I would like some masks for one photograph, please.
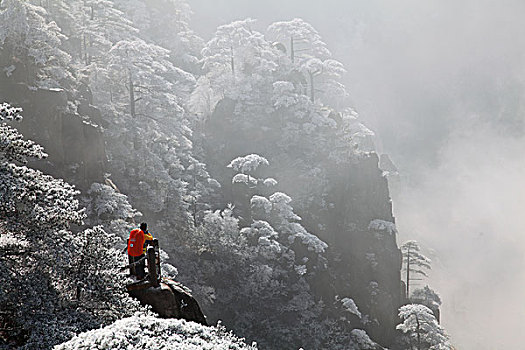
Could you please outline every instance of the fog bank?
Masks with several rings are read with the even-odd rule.
[[[525,262],[523,254],[525,218],[523,211],[525,207],[525,187],[521,184],[525,176],[524,138],[510,138],[494,132],[491,126],[486,124],[462,128],[451,136],[439,156],[440,165],[421,176],[419,185],[402,190],[395,202],[395,209],[402,238],[419,240],[423,245],[435,249],[434,270],[429,282],[444,298],[442,324],[453,333],[454,342],[459,349],[492,349],[515,348],[525,340],[525,336],[522,331],[525,309],[522,298],[525,293]]]

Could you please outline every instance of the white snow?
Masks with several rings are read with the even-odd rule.
[[[251,176],[247,176],[249,175],[238,173],[240,174],[236,174],[232,179],[232,183],[243,183],[249,186],[253,186],[257,185],[257,179]]]
[[[209,327],[179,319],[161,319],[151,316],[135,315],[135,316],[119,320],[109,326],[83,333],[65,343],[55,346],[53,350],[63,350],[86,349],[96,350],[109,349],[115,350],[148,349],[197,350],[206,349],[229,350],[256,349],[255,345],[249,346],[219,325],[218,327]]]
[[[263,182],[264,185],[268,187],[276,186],[278,182],[273,178],[266,178]]]
[[[256,170],[261,164],[270,165],[267,159],[259,155],[255,154],[251,154],[243,157],[238,157],[231,161],[227,167],[232,168],[237,171],[244,173],[250,172]]]
[[[296,238],[300,239],[302,243],[306,245],[310,251],[314,251],[317,253],[323,253],[328,246],[325,242],[318,238],[317,236],[310,233],[304,229],[304,227],[298,223],[291,223],[293,230],[294,234],[289,237],[290,244],[294,242]]]
[[[256,208],[260,208],[264,210],[266,214],[270,213],[272,209],[272,204],[267,198],[262,196],[254,195],[251,199],[251,207],[255,209]]]

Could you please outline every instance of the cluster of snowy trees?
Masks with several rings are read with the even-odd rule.
[[[256,21],[247,19],[220,26],[208,42],[198,37],[189,26],[191,10],[186,0],[5,0],[0,2],[0,60],[5,81],[27,84],[31,89],[61,88],[67,90],[70,108],[77,108],[76,89],[81,82],[89,87],[92,105],[101,111],[110,176],[119,188],[96,183],[82,195],[71,185],[25,166],[27,158],[45,159],[43,148],[25,139],[7,123],[0,125],[0,280],[0,342],[27,347],[50,347],[100,325],[108,327],[82,334],[58,348],[108,347],[181,346],[199,343],[199,347],[250,348],[222,328],[207,328],[180,321],[162,321],[152,317],[122,291],[127,277],[117,268],[125,264],[125,255],[119,252],[134,219],[143,215],[167,252],[174,257],[181,278],[190,285],[211,320],[222,318],[227,327],[267,348],[375,349],[379,346],[364,332],[370,317],[349,295],[333,295],[325,288],[334,284],[329,243],[320,238],[327,228],[306,223],[298,213],[312,213],[309,223],[316,220],[315,213],[330,211],[328,180],[332,172],[367,156],[370,131],[360,123],[356,112],[347,106],[347,92],[339,80],[346,70],[331,54],[318,32],[302,19],[272,23],[264,33],[256,30]],[[418,350],[441,339],[439,327],[422,336],[421,324],[432,323],[424,308],[402,309],[400,329]],[[0,106],[0,116],[10,123],[19,118],[21,111],[6,104]],[[132,328],[139,334],[132,344],[124,340]],[[177,274],[177,269],[166,263],[165,270]]]
[[[46,348],[65,340],[79,332],[110,322],[139,310],[138,303],[123,293],[122,288],[125,278],[117,269],[124,261],[114,247],[120,238],[112,232],[106,232],[99,226],[81,229],[82,222],[87,216],[79,204],[78,193],[72,185],[23,165],[30,159],[47,157],[41,146],[23,138],[8,122],[20,118],[21,110],[4,103],[0,108],[0,114],[5,122],[0,127],[0,204],[1,223],[0,228],[0,277],[2,284],[0,291],[0,319],[2,327],[2,339],[9,345],[20,345],[28,349],[40,347]]]

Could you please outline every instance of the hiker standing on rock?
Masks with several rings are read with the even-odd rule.
[[[149,234],[147,230],[147,223],[140,223],[140,229],[133,229],[130,233],[127,249],[130,267],[130,274],[136,276],[139,280],[144,278],[145,274],[145,260],[143,259],[145,256],[144,252],[146,241],[146,234]],[[141,261],[137,264],[133,264],[139,261]]]

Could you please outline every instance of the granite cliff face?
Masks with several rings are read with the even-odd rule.
[[[325,218],[329,234],[326,239],[333,248],[334,259],[336,267],[343,278],[336,279],[335,291],[339,294],[351,294],[363,313],[370,315],[366,329],[372,337],[383,344],[390,344],[394,336],[395,326],[398,322],[397,311],[404,301],[403,288],[400,274],[402,257],[396,241],[395,219],[392,214],[392,208],[387,181],[378,167],[378,155],[371,152],[367,157],[344,170],[341,176],[335,178],[331,185],[333,189],[330,196],[336,200],[331,216]]]
[[[91,98],[88,87],[84,85],[79,86],[75,96],[62,89],[47,89],[33,88],[23,83],[16,83],[12,80],[0,76],[0,95],[4,101],[8,101],[15,106],[23,108],[24,119],[14,126],[27,138],[31,139],[43,146],[49,157],[43,161],[31,162],[30,166],[57,177],[66,179],[81,189],[87,190],[93,182],[103,182],[107,160],[100,111],[91,105]]]

